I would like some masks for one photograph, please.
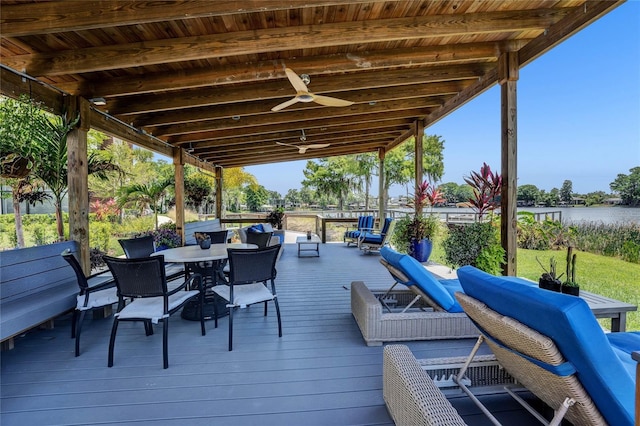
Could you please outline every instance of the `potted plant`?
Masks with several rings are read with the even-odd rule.
[[[269,213],[266,218],[267,223],[271,224],[274,228],[278,230],[282,229],[284,214],[284,210],[282,207],[278,207]]]
[[[579,296],[580,286],[576,283],[575,278],[576,254],[572,254],[572,248],[570,245],[567,249],[566,268],[566,281],[562,285],[561,291],[566,294],[570,294],[575,296]]]
[[[427,262],[433,248],[432,240],[439,226],[439,221],[438,217],[429,213],[425,215],[423,211],[425,206],[431,206],[444,200],[440,191],[425,180],[415,188],[414,198],[410,204],[414,207],[414,214],[405,216],[397,221],[394,233],[392,237],[393,245],[401,252],[405,252],[420,262]]]
[[[550,265],[548,270],[544,267],[538,258],[536,256],[536,260],[540,265],[544,271],[544,272],[539,279],[539,288],[540,288],[557,292],[561,292],[562,283],[560,280],[563,274],[559,276],[556,275],[557,267],[557,262],[552,256],[549,261]]]
[[[471,176],[463,178],[473,191],[473,198],[469,199],[469,203],[477,213],[477,222],[464,225],[453,225],[449,227],[449,232],[443,243],[446,262],[453,267],[458,267],[466,265],[472,265],[484,271],[495,275],[501,273],[504,262],[505,252],[501,245],[499,230],[499,219],[494,218],[492,213],[499,205],[499,198],[502,186],[502,177],[498,173],[492,172],[488,164],[484,163],[479,172],[471,172]],[[489,213],[489,220],[483,220],[485,213]]]

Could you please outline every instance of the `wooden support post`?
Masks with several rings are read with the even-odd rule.
[[[423,167],[423,146],[424,124],[423,120],[416,120],[414,124],[415,126],[415,150],[414,148],[415,155],[414,159],[415,175],[415,183],[414,188],[421,184],[423,180],[423,176],[424,172]],[[417,210],[418,207],[416,206],[415,214],[420,214],[423,212]]]
[[[501,243],[506,253],[506,262],[503,267],[503,275],[515,276],[517,272],[517,261],[516,257],[517,243],[517,81],[519,77],[519,65],[517,52],[505,52],[499,58],[498,70],[501,87],[501,169],[502,179],[501,206]]]
[[[223,181],[223,167],[216,167],[215,170],[215,210],[216,218],[222,218],[223,212],[223,202],[222,198],[223,186],[224,182]]]
[[[184,212],[184,150],[181,148],[174,148],[173,153],[173,160],[175,177],[176,219],[175,221],[176,225],[176,232],[181,238],[183,245],[186,240],[184,230],[185,217]]]
[[[384,174],[385,167],[384,163],[386,152],[384,148],[379,148],[378,152],[379,166],[379,191],[378,189],[379,197],[379,203],[378,207],[379,213],[378,212],[379,218],[385,218],[386,199],[385,178],[385,172]]]
[[[67,103],[67,114],[71,117],[81,116],[77,126],[67,136],[67,175],[69,218],[69,238],[78,242],[80,247],[79,256],[79,262],[86,275],[90,274],[91,269],[89,239],[89,205],[88,182],[88,162],[87,133],[90,127],[90,107],[87,100],[77,97],[69,97]]]

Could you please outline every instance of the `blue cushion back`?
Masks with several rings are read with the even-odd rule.
[[[382,230],[381,229],[381,234],[382,236],[386,235],[387,232],[389,228],[391,221],[392,223],[393,218],[385,218]]]
[[[463,312],[462,307],[458,304],[453,295],[456,291],[461,291],[461,288],[457,280],[447,280],[439,281],[420,263],[415,259],[410,256],[400,253],[388,247],[383,247],[380,251],[382,257],[393,266],[405,274],[410,281],[406,285],[415,285],[426,294],[435,302],[448,312]]]
[[[363,228],[367,227],[366,224],[367,220],[367,216],[359,216],[358,218],[358,222],[357,229],[360,230]]]
[[[552,339],[566,359],[572,363],[577,371],[577,376],[607,422],[613,425],[633,425],[635,380],[619,360],[586,302],[581,298],[543,290],[530,285],[523,280],[506,279],[488,274],[471,266],[464,266],[458,270],[458,277],[466,294],[481,301],[498,313],[515,319]]]

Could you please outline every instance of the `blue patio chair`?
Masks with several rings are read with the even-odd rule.
[[[378,252],[383,246],[387,244],[393,232],[395,225],[393,218],[385,218],[381,229],[379,233],[375,233],[373,229],[363,229],[358,239],[358,247],[365,253],[374,252]]]
[[[359,216],[356,229],[348,230],[344,232],[343,240],[347,245],[347,247],[351,245],[358,246],[358,239],[363,231],[372,229],[374,225],[374,218],[373,214],[368,216]]]

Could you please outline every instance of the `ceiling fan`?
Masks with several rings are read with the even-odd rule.
[[[319,149],[327,147],[331,145],[328,143],[320,144],[298,145],[290,144],[277,141],[276,140],[276,144],[284,146],[288,146],[297,148],[299,154],[305,154],[308,149]],[[303,128],[302,130],[302,134],[300,137],[300,142],[306,142],[306,136]]]
[[[308,103],[313,102],[326,106],[334,106],[339,107],[352,105],[354,102],[326,96],[316,95],[308,91],[307,85],[310,81],[310,77],[304,73],[300,77],[292,70],[286,67],[285,71],[288,78],[297,93],[295,97],[276,106],[271,109],[273,111],[279,111],[298,102]]]

